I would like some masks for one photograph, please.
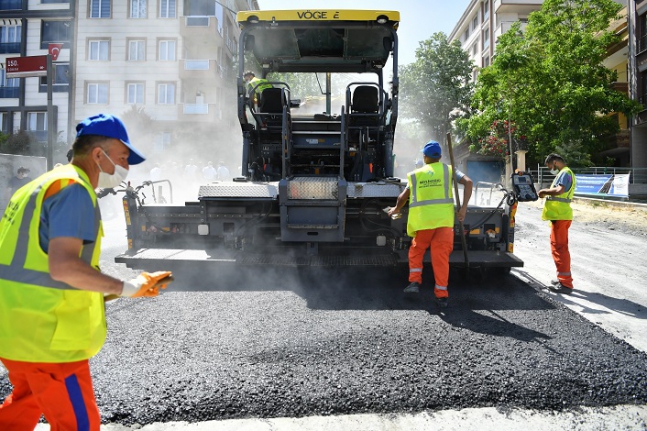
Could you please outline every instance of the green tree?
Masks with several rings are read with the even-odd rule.
[[[425,41],[421,41],[416,53],[416,59],[413,63],[403,66],[400,73],[400,100],[401,116],[412,120],[431,137],[443,142],[446,132],[451,130],[451,122],[459,116],[467,112],[472,89],[471,84],[471,76],[474,65],[470,60],[468,55],[461,47],[460,42],[456,40],[450,43],[445,33],[437,32]]]
[[[500,38],[492,65],[482,70],[477,83],[472,105],[479,112],[467,121],[467,131],[473,142],[483,141],[494,121],[514,121],[520,133],[528,137],[529,159],[542,160],[545,155],[553,151],[561,152],[572,165],[591,165],[591,155],[602,151],[609,140],[618,130],[618,124],[611,114],[619,112],[632,115],[641,109],[638,103],[630,100],[626,95],[614,90],[611,84],[617,80],[617,75],[602,64],[609,46],[619,41],[619,37],[608,29],[611,20],[616,18],[621,6],[611,0],[545,0],[540,11],[530,14],[525,33],[521,32],[518,23]]]
[[[0,140],[0,153],[31,156],[46,156],[46,147],[38,142],[34,135],[27,131],[22,130],[10,135],[5,135]]]

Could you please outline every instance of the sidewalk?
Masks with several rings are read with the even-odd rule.
[[[602,430],[620,429],[627,430],[644,430],[647,426],[647,406],[617,406],[615,407],[595,408],[583,407],[573,411],[562,412],[489,408],[437,411],[412,414],[368,414],[297,418],[244,419],[190,423],[184,422],[158,423],[142,426],[105,425],[101,427],[102,431],[283,431],[324,431],[328,430],[347,431],[460,431],[468,429],[478,429],[482,431],[516,431],[523,427],[525,431]],[[35,430],[39,431],[49,431],[49,425],[40,424]]]

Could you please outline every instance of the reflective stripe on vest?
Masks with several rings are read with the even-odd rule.
[[[409,213],[407,227],[407,234],[413,238],[418,230],[435,229],[441,227],[453,227],[455,211],[451,186],[452,184],[450,168],[445,164],[438,162],[423,166],[408,174],[410,191],[409,206]],[[433,180],[433,176],[439,177],[442,168],[442,179]],[[419,187],[428,181],[433,183],[425,187]],[[426,176],[430,177],[427,181]]]
[[[567,203],[571,203],[572,200],[568,198],[564,198],[553,196],[547,196],[546,198],[547,200],[560,202]]]
[[[564,167],[552,182],[551,187],[555,187],[560,174],[563,172],[570,173],[572,180],[572,184],[569,190],[557,196],[546,196],[546,201],[542,213],[542,220],[572,220],[573,216],[572,209],[570,205],[575,192],[576,184],[576,179],[574,174],[568,167]]]
[[[444,204],[448,203],[453,204],[453,200],[450,196],[450,189],[451,183],[449,180],[449,170],[447,166],[443,164],[443,169],[444,191],[445,198],[442,199],[424,200],[419,201],[417,198],[417,187],[416,170],[411,175],[411,194],[409,207],[414,207],[423,205]]]
[[[42,183],[32,193],[23,213],[22,220],[20,225],[18,238],[13,258],[9,266],[0,265],[0,279],[50,288],[68,290],[77,290],[65,283],[52,279],[49,273],[29,269],[25,268],[28,253],[30,222],[34,214],[39,193],[42,189]],[[91,264],[97,241],[91,243],[83,246],[80,258],[89,264]],[[98,236],[100,220],[100,212],[98,204],[95,206],[94,217],[96,230],[95,237]]]
[[[98,270],[101,236],[101,219],[97,199],[87,176],[81,169],[70,164],[48,172],[27,184],[14,194],[0,224],[0,357],[16,361],[53,363],[78,361],[92,357],[100,350],[106,338],[106,327],[104,299],[102,293],[78,289],[52,279],[49,270],[49,256],[40,246],[39,230],[44,203],[50,193],[75,183],[83,187],[92,200],[95,221],[94,240],[81,248],[79,258]]]

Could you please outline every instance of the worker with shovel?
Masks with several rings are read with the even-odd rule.
[[[409,212],[407,226],[407,234],[413,238],[409,251],[409,285],[404,289],[404,293],[418,293],[422,281],[423,259],[426,250],[430,248],[432,266],[435,279],[434,293],[438,307],[445,308],[448,301],[449,257],[453,250],[455,213],[452,187],[453,183],[453,168],[441,162],[442,151],[439,143],[431,140],[423,149],[424,166],[408,173],[408,185],[399,196],[395,206],[388,211],[389,217],[398,214],[405,204],[409,201]],[[460,221],[464,220],[473,185],[472,179],[456,169],[457,182],[464,185],[463,202],[456,216]]]

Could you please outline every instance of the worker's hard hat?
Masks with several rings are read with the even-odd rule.
[[[125,126],[121,120],[115,116],[108,114],[99,114],[87,118],[79,123],[76,127],[77,137],[85,135],[97,135],[120,140],[130,151],[128,161],[128,165],[137,165],[146,159],[134,147],[130,142]]]
[[[442,154],[441,148],[439,143],[435,141],[432,140],[427,143],[423,149],[423,154],[428,157],[433,158],[440,158]]]

